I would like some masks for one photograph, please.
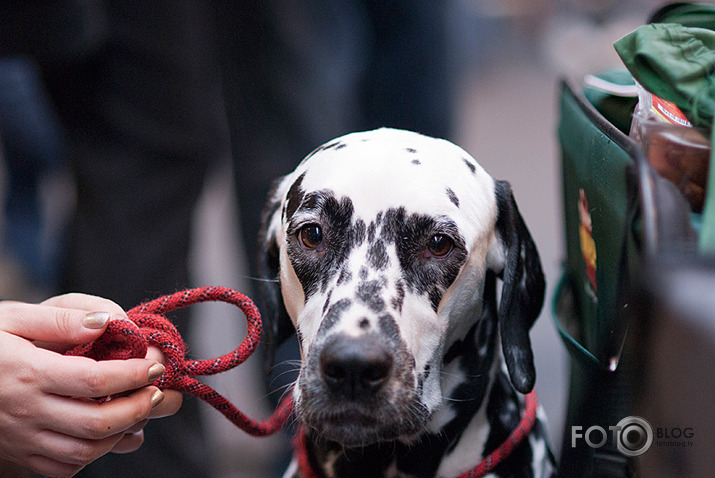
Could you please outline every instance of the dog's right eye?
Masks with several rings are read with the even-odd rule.
[[[304,249],[314,251],[322,249],[323,235],[320,226],[313,224],[307,225],[301,228],[298,233],[298,238],[301,245]]]
[[[454,247],[454,243],[452,239],[446,235],[440,234],[435,234],[430,240],[428,244],[427,250],[430,255],[434,257],[443,257],[450,253]]]

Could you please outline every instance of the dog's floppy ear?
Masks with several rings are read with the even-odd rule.
[[[503,282],[498,314],[503,353],[512,384],[520,393],[528,393],[533,389],[535,378],[535,370],[529,334],[530,329],[540,312],[544,301],[545,283],[540,260],[535,244],[519,212],[508,181],[495,181],[495,190],[497,208],[496,237],[495,250],[490,251],[490,266],[501,278]]]
[[[296,331],[284,306],[279,278],[280,268],[280,250],[275,230],[271,230],[271,225],[276,214],[280,214],[281,201],[276,198],[277,189],[281,182],[280,178],[274,184],[268,196],[268,200],[262,214],[261,225],[259,233],[259,246],[258,271],[260,276],[259,287],[262,320],[263,324],[265,352],[265,365],[268,370],[272,366],[276,349]]]

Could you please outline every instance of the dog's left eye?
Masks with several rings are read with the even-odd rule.
[[[300,229],[298,233],[298,239],[303,248],[307,250],[319,250],[322,244],[323,236],[320,226],[314,224],[310,224]]]
[[[427,251],[431,256],[440,257],[446,256],[453,249],[454,243],[452,239],[448,236],[441,234],[436,234],[430,238],[427,248]]]

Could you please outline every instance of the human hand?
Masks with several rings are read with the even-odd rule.
[[[6,301],[0,303],[0,439],[0,457],[29,468],[44,475],[61,477],[73,475],[86,465],[110,451],[121,453],[136,450],[143,441],[143,427],[148,419],[174,414],[181,405],[181,392],[161,390],[149,385],[164,373],[161,353],[152,347],[146,359],[95,361],[89,358],[64,356],[59,353],[76,344],[91,342],[102,334],[110,317],[127,317],[117,304],[102,298],[81,294],[70,294],[52,298],[38,305]],[[134,390],[127,395],[118,396],[100,405],[92,397],[111,396]]]

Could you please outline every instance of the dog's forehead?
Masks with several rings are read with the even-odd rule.
[[[373,131],[352,134],[341,137],[318,148],[301,163],[288,180],[289,186],[300,178],[300,186],[303,193],[328,189],[337,196],[350,198],[357,216],[366,217],[391,207],[405,207],[407,211],[425,214],[444,215],[446,208],[462,212],[473,219],[478,219],[482,214],[486,218],[492,215],[494,208],[494,181],[468,153],[450,142],[400,130],[382,129]]]

